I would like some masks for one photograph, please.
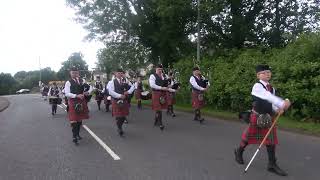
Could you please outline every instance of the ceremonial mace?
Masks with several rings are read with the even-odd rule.
[[[244,173],[246,173],[252,162],[256,156],[257,154],[260,150],[260,149],[268,137],[271,131],[274,127],[278,119],[281,115],[283,113],[278,113],[274,120],[274,121],[271,126],[266,135],[260,144],[258,148],[254,154],[246,168],[245,167]]]

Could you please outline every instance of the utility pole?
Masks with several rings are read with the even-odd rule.
[[[200,35],[201,37],[200,32],[200,0],[198,0],[197,3],[197,10],[198,8],[197,15],[197,61],[199,64],[200,60]]]
[[[40,70],[39,77],[39,87],[43,86],[42,85],[42,80],[41,69],[40,56],[39,57],[39,66]]]

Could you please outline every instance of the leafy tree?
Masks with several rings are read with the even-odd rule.
[[[17,84],[17,82],[12,76],[10,73],[0,73],[0,95],[4,95],[13,94],[15,93],[15,88]]]
[[[89,39],[94,38],[98,38],[105,41],[128,42],[136,38],[145,48],[150,49],[151,53],[150,58],[152,62],[157,63],[160,61],[166,65],[167,65],[175,61],[182,56],[189,53],[192,45],[188,38],[193,28],[190,19],[194,18],[195,13],[191,1],[179,0],[172,1],[166,0],[122,0],[118,1],[112,0],[100,0],[94,1],[84,0],[67,0],[68,4],[72,7],[77,10],[78,20],[79,22],[83,23],[90,33],[88,36]]]
[[[62,62],[62,66],[59,71],[58,70],[57,77],[61,80],[67,80],[69,77],[70,76],[69,73],[71,67],[75,66],[79,67],[80,71],[80,76],[83,77],[90,77],[90,73],[88,70],[88,66],[84,60],[83,59],[83,55],[79,52],[74,52],[76,53],[72,53],[66,61]]]
[[[147,62],[149,61],[150,51],[143,46],[137,41],[133,40],[134,41],[126,42],[111,42],[107,43],[106,48],[102,49],[98,52],[98,56],[99,66],[106,71],[107,74],[111,73],[112,71],[117,69],[118,68],[122,68],[130,71],[137,72],[139,68],[145,67]]]
[[[249,42],[255,45],[262,45],[274,47],[282,47],[299,36],[299,33],[315,31],[319,26],[320,1],[318,0],[301,1],[297,0],[214,0],[201,0],[202,4],[201,9],[202,16],[201,21],[203,29],[203,41],[205,48],[209,49],[222,48],[226,47],[231,48],[235,47],[242,48],[245,44],[245,42]]]

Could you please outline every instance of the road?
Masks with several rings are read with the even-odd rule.
[[[129,118],[129,123],[124,128],[126,134],[125,138],[118,137],[115,122],[110,113],[98,111],[94,100],[89,103],[90,113],[90,119],[83,123],[102,140],[115,154],[119,156],[121,160],[115,160],[85,129],[81,129],[82,139],[79,146],[75,146],[72,142],[72,135],[70,126],[63,108],[59,107],[55,117],[50,114],[51,106],[37,94],[22,95],[6,96],[11,104],[7,109],[0,113],[0,180],[29,180],[33,179],[64,180],[96,179],[107,180],[236,180],[270,180],[284,179],[297,180],[318,180],[317,172],[320,166],[320,138],[283,131],[279,131],[279,140],[281,144],[277,148],[277,154],[280,167],[289,173],[289,177],[280,177],[270,173],[266,170],[267,162],[267,156],[265,148],[260,152],[250,168],[247,174],[242,174],[245,166],[237,164],[234,160],[233,150],[239,143],[241,132],[245,128],[245,124],[210,118],[202,125],[192,120],[192,113],[176,112],[178,116],[174,118],[164,115],[165,128],[164,132],[153,126],[153,113],[147,106],[140,110],[133,106]],[[244,157],[247,163],[258,146],[249,146],[245,152]]]

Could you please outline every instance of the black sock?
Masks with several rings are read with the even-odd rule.
[[[78,122],[77,123],[77,136],[80,136],[80,131],[82,123],[82,121]]]
[[[267,150],[268,154],[269,163],[275,163],[276,162],[275,151],[275,145],[266,145]]]
[[[77,136],[77,123],[72,123],[71,126],[72,126],[72,130],[73,138],[76,138]]]

